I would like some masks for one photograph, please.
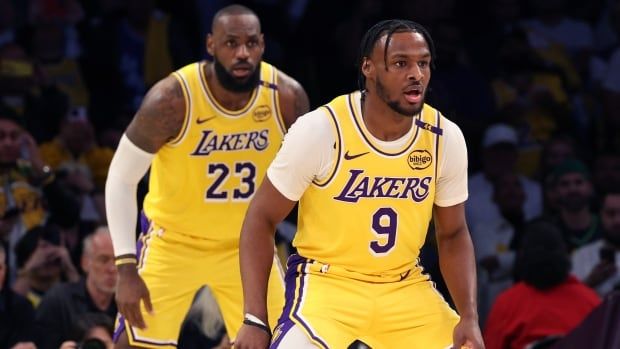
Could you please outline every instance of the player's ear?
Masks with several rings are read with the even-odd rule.
[[[214,42],[212,34],[209,33],[207,36],[206,41],[206,48],[209,55],[214,56],[214,52],[213,45],[214,47]]]
[[[362,61],[362,66],[361,68],[362,72],[366,78],[373,77],[374,77],[374,66],[368,57],[364,57]]]
[[[259,37],[259,45],[261,48],[261,54],[264,53],[265,48],[265,44],[264,35],[261,33]]]

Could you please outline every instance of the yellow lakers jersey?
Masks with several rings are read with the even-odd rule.
[[[281,145],[285,128],[279,110],[277,69],[263,61],[260,66],[260,84],[254,91],[245,107],[238,111],[227,110],[215,100],[204,75],[205,61],[188,65],[172,74],[182,86],[186,105],[186,113],[183,128],[179,135],[159,150],[152,161],[149,183],[149,190],[144,203],[144,210],[148,218],[167,230],[204,238],[226,240],[237,243],[243,219],[250,200],[264,177],[267,168]]]
[[[314,181],[300,199],[298,230],[294,243],[300,255],[304,257],[366,275],[396,275],[413,269],[421,247],[424,243],[433,208],[438,161],[441,156],[441,113],[425,103],[419,116],[414,117],[413,128],[405,145],[400,149],[386,151],[366,129],[359,106],[354,99],[360,99],[360,92],[338,97],[324,107],[332,119],[336,137],[336,161],[330,176],[321,182]]]

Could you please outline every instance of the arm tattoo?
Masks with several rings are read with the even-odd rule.
[[[183,93],[180,85],[176,78],[170,76],[158,82],[147,94],[141,106],[128,128],[126,133],[131,140],[139,147],[148,152],[154,153],[166,143],[178,135],[182,127],[185,115],[185,111],[186,107]]]

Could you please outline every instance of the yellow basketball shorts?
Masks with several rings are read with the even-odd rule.
[[[238,243],[232,242],[227,246],[223,246],[221,241],[198,238],[166,230],[153,224],[143,224],[143,232],[148,225],[148,230],[142,234],[138,242],[139,273],[148,287],[153,308],[153,314],[148,314],[142,305],[142,312],[147,328],[143,330],[133,327],[119,314],[115,332],[115,339],[126,329],[130,345],[145,348],[176,348],[181,325],[190,307],[196,293],[204,284],[209,286],[221,310],[229,338],[234,339],[243,322],[243,301],[238,250]],[[268,287],[268,310],[273,328],[284,304],[284,290],[283,273],[279,261],[274,260]]]
[[[399,277],[398,275],[387,282],[370,281],[371,277],[365,279],[358,274],[298,256],[294,255],[289,258],[286,279],[286,300],[285,307],[273,335],[271,348],[279,348],[280,341],[293,326],[299,327],[318,348],[346,348],[358,338],[374,349],[408,348],[413,349],[443,349],[451,347],[453,330],[460,318],[449,306],[427,278],[414,270]]]

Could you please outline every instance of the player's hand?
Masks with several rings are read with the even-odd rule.
[[[115,297],[119,311],[129,323],[130,325],[141,329],[145,329],[146,325],[141,313],[140,302],[144,302],[145,309],[152,315],[153,311],[150,298],[150,294],[143,280],[138,273],[135,264],[125,264],[118,267],[119,274],[118,275],[117,288]]]
[[[477,319],[471,318],[462,317],[458,324],[455,326],[453,334],[453,349],[485,349],[480,329],[478,323]]]
[[[270,337],[268,333],[254,326],[243,324],[238,333],[237,336],[233,342],[233,349],[265,349],[269,347],[270,343]]]

